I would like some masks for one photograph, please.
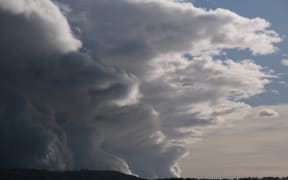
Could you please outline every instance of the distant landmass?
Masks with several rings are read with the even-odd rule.
[[[140,177],[129,175],[114,171],[94,171],[90,170],[70,171],[58,171],[38,170],[34,170],[14,169],[0,169],[0,180],[145,180],[144,178],[140,178]],[[288,180],[288,177],[265,177],[261,178],[253,177],[249,177],[245,178],[235,178],[231,180]],[[204,179],[190,178],[169,178],[167,179],[160,179],[163,180],[209,180],[208,178]],[[227,179],[219,179],[220,180],[229,180]],[[217,180],[217,179],[213,179],[213,180]]]

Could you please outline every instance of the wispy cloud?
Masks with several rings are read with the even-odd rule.
[[[184,172],[184,176],[209,177],[247,177],[247,175],[252,176],[286,176],[286,170],[288,167],[286,152],[288,147],[286,138],[288,134],[287,130],[288,124],[286,119],[287,115],[287,105],[278,105],[276,106],[262,106],[251,108],[246,117],[238,121],[234,121],[231,126],[214,130],[211,135],[207,135],[205,140],[197,144],[190,146],[192,153],[189,157],[182,161],[182,165]],[[259,112],[263,112],[263,109],[279,113],[281,115],[271,117],[268,119],[259,116]]]
[[[284,66],[288,66],[288,59],[282,59],[281,62],[282,65]]]

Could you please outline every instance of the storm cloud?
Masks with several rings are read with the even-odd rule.
[[[265,91],[265,86],[274,75],[251,60],[236,61],[229,59],[215,59],[214,55],[220,53],[226,49],[249,49],[252,54],[269,54],[277,50],[274,44],[282,40],[277,33],[269,29],[269,23],[261,18],[250,19],[242,17],[228,10],[221,9],[207,10],[194,7],[191,3],[163,0],[121,0],[115,1],[95,0],[71,1],[62,0],[56,3],[49,0],[1,0],[0,5],[0,46],[1,50],[0,59],[0,140],[1,144],[0,155],[0,167],[13,168],[80,169],[115,170],[151,178],[156,177],[179,176],[181,171],[176,162],[187,154],[186,146],[190,143],[196,142],[207,129],[221,125],[233,116],[243,115],[250,106],[241,101]]]

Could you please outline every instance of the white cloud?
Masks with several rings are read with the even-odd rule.
[[[279,95],[280,93],[278,90],[274,89],[275,90],[271,90],[271,93],[274,95]]]
[[[271,76],[263,70],[261,66],[255,64],[251,61],[245,60],[241,62],[237,62],[230,60],[223,61],[219,60],[214,60],[210,57],[202,58],[196,58],[189,60],[177,55],[171,56],[165,56],[151,62],[151,68],[150,79],[145,82],[140,89],[143,94],[143,101],[152,105],[160,114],[161,121],[168,137],[178,142],[188,143],[189,137],[193,137],[195,129],[203,129],[225,123],[225,119],[241,118],[249,109],[249,105],[242,103],[241,100],[262,93]]]
[[[286,88],[288,87],[288,82],[286,81],[282,81],[284,80],[280,81],[279,80],[279,84]]]
[[[258,114],[260,116],[258,117],[269,118],[274,118],[279,116],[279,113],[274,110],[270,109],[263,109],[261,110],[260,110]]]
[[[282,59],[281,62],[282,65],[284,66],[288,66],[288,59]]]
[[[3,52],[9,52],[13,50],[12,56],[16,53],[20,56],[32,54],[38,53],[36,54],[59,53],[64,53],[76,51],[80,48],[81,42],[73,36],[69,25],[66,18],[55,4],[49,0],[28,0],[24,1],[6,0],[1,0],[0,4],[1,22],[6,24],[1,25],[0,34],[1,41],[0,46]]]
[[[163,54],[170,53],[179,53],[188,52],[197,55],[216,53],[224,49],[248,49],[254,54],[267,54],[275,52],[278,49],[273,45],[281,40],[277,33],[270,29],[270,23],[261,18],[246,18],[226,9],[207,10],[195,7],[190,3],[181,2],[169,0],[120,0],[116,1],[96,0],[98,1],[90,0],[76,1],[60,0],[72,6],[73,12],[69,17],[72,24],[80,28],[82,33],[82,37],[87,45],[91,47],[97,47],[97,54],[104,58],[105,62],[122,67],[138,74],[144,70],[138,68],[147,62],[146,61]]]

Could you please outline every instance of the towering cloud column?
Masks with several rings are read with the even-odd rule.
[[[0,0],[0,7],[0,131],[0,167],[16,168],[79,169],[85,168],[100,170],[116,170],[151,178],[157,177],[180,176],[180,170],[177,161],[187,153],[187,145],[197,141],[208,128],[220,125],[227,120],[245,113],[250,106],[240,101],[263,92],[272,75],[251,60],[238,61],[215,59],[216,55],[227,49],[248,49],[254,54],[266,54],[274,52],[277,48],[273,45],[281,40],[276,32],[269,29],[269,23],[261,18],[250,19],[242,17],[228,10],[218,9],[209,11],[195,7],[191,4],[173,0],[89,0],[73,1],[63,0],[55,2],[48,0]]]

